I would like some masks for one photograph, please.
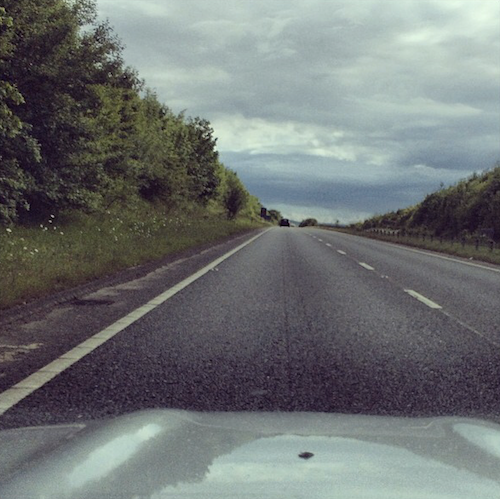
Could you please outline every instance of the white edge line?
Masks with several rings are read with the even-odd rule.
[[[483,269],[492,271],[500,274],[500,269],[495,268],[471,262],[464,261],[454,258],[441,255],[434,254],[431,250],[426,251],[422,250],[418,250],[413,248],[409,248],[403,245],[399,245],[392,243],[386,243],[393,246],[404,249],[409,251],[426,255],[454,262],[469,266]]]
[[[438,304],[429,299],[417,292],[413,290],[411,290],[405,289],[404,291],[411,296],[419,301],[423,303],[432,309],[442,309],[442,307]]]
[[[271,229],[267,229],[212,262],[151,300],[144,305],[134,310],[114,323],[84,341],[80,344],[0,394],[0,416],[32,393],[40,388],[68,368],[123,330],[194,282],[242,249],[253,242]]]
[[[402,244],[397,244],[387,241],[372,239],[378,242],[384,243],[393,247],[402,249],[408,251],[429,256],[469,266],[491,271],[493,272],[500,273],[500,268],[496,268],[467,261],[464,261],[456,258],[445,256],[440,254],[436,254],[433,250],[425,250],[413,248],[406,246]],[[363,236],[354,236],[357,237],[365,237]]]

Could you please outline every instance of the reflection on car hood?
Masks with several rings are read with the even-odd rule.
[[[462,418],[406,419],[309,413],[196,413],[173,410],[150,410],[136,413],[111,420],[75,425],[7,430],[0,433],[0,495],[1,499],[42,498],[121,498],[161,499],[166,498],[346,498],[421,499],[500,498],[500,426],[482,421]]]

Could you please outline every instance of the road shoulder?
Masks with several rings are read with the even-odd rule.
[[[95,280],[87,284],[53,294],[44,298],[0,312],[0,390],[4,390],[80,343],[187,277],[217,258],[231,250],[265,229],[256,229],[212,243],[187,250],[150,263],[125,270],[114,275]]]

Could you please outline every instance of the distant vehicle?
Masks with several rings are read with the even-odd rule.
[[[290,221],[288,219],[284,218],[283,217],[280,221],[279,225],[282,226],[286,226],[290,227]]]

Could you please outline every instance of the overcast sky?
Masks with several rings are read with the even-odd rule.
[[[108,19],[125,45],[124,57],[171,110],[208,119],[214,128],[221,160],[226,166],[236,170],[247,187],[266,207],[279,209],[285,216],[298,221],[311,215],[325,222],[339,221],[348,222],[415,204],[432,191],[495,165],[500,159],[500,0],[97,0],[100,17]]]

